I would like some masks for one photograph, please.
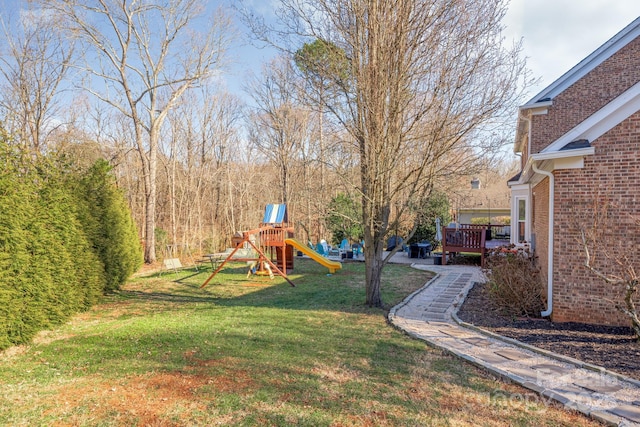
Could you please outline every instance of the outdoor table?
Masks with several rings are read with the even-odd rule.
[[[409,258],[418,258],[425,259],[431,252],[433,246],[429,243],[415,243],[410,245]]]
[[[211,253],[209,254],[204,254],[203,257],[208,259],[210,262],[212,266],[213,270],[217,269],[218,265],[219,262],[225,259],[228,254],[226,253]]]

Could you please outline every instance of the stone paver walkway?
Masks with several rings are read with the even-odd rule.
[[[425,262],[416,263],[401,254],[394,257],[394,262],[412,263],[413,267],[437,272],[437,276],[390,311],[389,320],[397,327],[417,338],[424,340],[496,375],[521,385],[531,391],[531,396],[521,396],[529,401],[548,402],[553,399],[568,408],[576,410],[608,425],[625,426],[640,426],[640,382],[574,359],[562,356],[478,329],[459,320],[456,315],[457,310],[473,283],[484,279],[479,268],[467,266],[441,266],[429,265]]]

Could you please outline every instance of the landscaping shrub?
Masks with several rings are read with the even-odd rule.
[[[497,216],[492,218],[492,224],[506,225],[510,225],[511,223],[511,217],[509,216]]]
[[[118,290],[133,273],[142,265],[143,259],[137,230],[123,192],[117,188],[109,163],[101,158],[80,178],[80,196],[85,204],[84,209],[79,212],[79,216],[83,222],[85,231],[104,266],[106,282],[103,290],[105,293]]]
[[[485,225],[489,224],[489,217],[487,216],[483,217],[476,217],[471,219],[471,224],[476,225]]]
[[[544,293],[544,281],[539,269],[536,264],[534,258],[529,255],[528,251],[511,248],[498,248],[489,252],[486,259],[488,285],[489,295],[496,306],[506,315],[517,316],[540,317],[540,312],[545,308]]]
[[[76,215],[77,198],[65,186],[66,178],[56,164],[46,157],[33,159],[22,151],[2,141],[0,145],[0,161],[3,166],[0,170],[0,304],[0,348],[29,341],[40,330],[64,322],[71,314],[90,307],[102,292],[104,280],[102,265],[85,235]]]
[[[10,157],[16,153],[9,153],[8,147],[4,143],[0,142],[0,220],[0,349],[6,348],[13,343],[20,342],[24,325],[23,318],[33,316],[23,296],[28,290],[28,280],[23,273],[28,269],[30,263],[29,244],[31,233],[24,224],[31,214],[35,206],[34,201],[35,195],[31,188],[18,179],[14,163]]]
[[[31,157],[28,153],[7,143],[5,137],[0,139],[0,247],[0,349],[28,342],[39,331],[64,322],[74,313],[85,310],[95,303],[103,292],[115,289],[138,267],[141,256],[136,233],[122,195],[118,192],[105,164],[98,164],[85,175],[73,170],[69,165],[52,156]],[[89,182],[98,183],[92,187]]]

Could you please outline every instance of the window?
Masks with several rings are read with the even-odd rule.
[[[518,244],[525,242],[529,242],[531,238],[531,221],[532,215],[531,208],[533,205],[531,202],[532,193],[529,184],[518,184],[511,187],[512,191],[511,206],[511,243]]]
[[[517,241],[522,242],[526,240],[525,228],[526,220],[526,200],[523,198],[519,198],[517,201],[518,205],[517,206]]]

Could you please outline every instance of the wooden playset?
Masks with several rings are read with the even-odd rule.
[[[291,286],[295,286],[287,276],[287,270],[292,270],[294,261],[293,254],[293,247],[285,243],[286,240],[293,237],[294,233],[293,227],[289,225],[286,205],[282,204],[267,205],[262,224],[256,229],[237,233],[232,239],[233,249],[226,258],[213,272],[203,284],[201,288],[205,287],[211,280],[225,265],[229,261],[247,262],[250,268],[255,268],[255,274],[271,276],[275,274],[282,276]]]

